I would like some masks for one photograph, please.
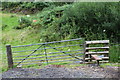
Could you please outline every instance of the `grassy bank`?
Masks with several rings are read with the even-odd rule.
[[[40,27],[34,28],[29,27],[31,26],[21,29],[14,29],[14,28],[19,26],[18,20],[19,20],[21,16],[26,17],[26,15],[13,14],[9,13],[3,13],[3,15],[1,11],[0,14],[2,17],[2,24],[1,23],[0,25],[2,25],[2,49],[3,52],[2,57],[2,61],[0,61],[0,64],[2,64],[2,71],[6,71],[7,69],[7,60],[5,52],[6,53],[5,45],[7,44],[11,44],[12,46],[21,45],[25,45],[29,44],[40,43],[42,42],[41,37],[42,32],[45,34],[43,35],[46,39],[46,35],[47,37],[49,33],[46,31],[45,30],[45,29],[39,26]],[[114,62],[114,63],[118,62],[120,54],[120,46],[111,46],[110,49],[110,62]],[[57,45],[52,45],[53,47],[65,45],[66,44],[59,44]],[[49,32],[52,31],[51,27],[49,24],[50,28],[48,29],[46,30],[49,30]],[[35,67],[36,69],[35,65],[31,65],[29,66],[26,67]],[[14,55],[19,56],[22,54],[20,53]],[[76,47],[72,48],[71,49],[71,50],[75,48],[77,49],[77,48],[81,48],[79,47]],[[16,51],[22,50],[23,49],[18,49],[20,48],[16,49]],[[47,52],[52,52],[55,50],[50,50]],[[30,53],[25,53],[22,55],[27,55]],[[68,50],[68,48],[64,48],[64,50]],[[53,39],[54,41],[54,36],[50,39]],[[30,49],[34,49],[32,48],[27,48]],[[39,67],[40,66],[36,67],[39,68]],[[67,39],[69,38],[64,38]]]

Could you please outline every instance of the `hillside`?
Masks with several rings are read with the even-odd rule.
[[[36,30],[38,31],[40,35],[39,36],[41,40],[41,41],[45,42],[47,41],[51,41],[65,39],[69,39],[81,37],[86,39],[87,40],[109,39],[112,41],[110,42],[119,43],[120,41],[119,42],[120,34],[120,23],[119,25],[120,19],[120,9],[120,3],[118,2],[114,3],[69,3],[71,4],[65,3],[61,4],[61,3],[14,3],[14,5],[13,7],[13,3],[5,3],[3,4],[8,4],[8,7],[5,7],[5,5],[3,5],[3,11],[6,11],[19,14],[24,14],[27,16],[22,16],[16,19],[16,22],[14,26],[13,24],[12,30],[14,27],[14,30],[22,30],[30,28],[28,29]],[[36,9],[36,13],[32,13],[32,14],[29,12],[33,12],[32,9]],[[28,11],[28,13],[20,13],[24,11],[22,10]],[[15,10],[19,8],[18,7],[21,9],[18,11]],[[7,26],[5,25],[1,26],[3,27],[3,28]],[[32,15],[28,17],[29,13],[30,15]],[[16,23],[18,24],[16,27]],[[41,8],[43,9],[38,9]],[[19,4],[19,6],[17,5]],[[23,34],[25,34],[24,32]],[[43,7],[40,7],[41,6]]]
[[[1,56],[3,56],[3,63],[5,63],[3,66],[4,66],[3,71],[5,71],[7,66],[6,57],[5,50],[6,52],[5,46],[6,44],[10,44],[13,46],[20,45],[24,45],[38,43],[63,40],[78,38],[82,38],[86,40],[102,40],[109,39],[110,41],[110,62],[118,62],[119,58],[120,49],[119,45],[120,39],[120,12],[120,3],[4,3],[4,5],[2,5],[2,11],[0,12],[0,16],[2,16],[2,26],[2,44],[3,50],[2,50],[4,54]],[[1,65],[2,63],[2,62],[0,62]],[[8,4],[7,6],[5,5]],[[113,46],[116,45],[118,46]]]

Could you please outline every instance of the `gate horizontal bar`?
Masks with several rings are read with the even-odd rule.
[[[62,46],[58,47],[46,48],[45,49],[47,49],[60,48],[73,46],[80,46],[84,44],[76,44],[74,45]],[[20,51],[15,51],[11,53],[13,53],[26,52],[31,51],[35,51],[33,50],[24,50]],[[40,49],[34,49],[37,50],[44,50],[44,49],[44,48]]]
[[[46,57],[51,57],[64,56],[68,56],[72,54],[63,54],[65,55],[61,55],[49,56]],[[45,58],[45,56],[43,57],[38,57],[26,58],[28,59],[32,59],[41,58]],[[84,54],[82,53],[71,53],[76,55],[77,54]],[[13,59],[16,60],[24,60],[22,59]]]
[[[65,52],[72,52],[79,51],[83,51],[83,49],[80,49],[78,50],[66,51],[56,52],[46,53],[49,54],[53,54]],[[44,55],[43,53],[41,54],[32,54],[31,56]],[[24,55],[22,56],[14,56],[17,57],[25,57],[29,55]]]
[[[56,63],[61,62],[68,62],[72,61],[70,62],[75,61],[79,61],[77,60],[63,60],[65,61],[60,61],[48,62],[51,63],[55,63],[58,62]],[[45,62],[40,62],[42,63],[38,62],[40,63],[35,63],[23,64],[21,65],[27,65],[34,64],[38,64],[38,65],[43,63],[47,63]]]
[[[40,61],[44,61],[49,60],[47,61],[52,60],[65,59],[69,59],[74,57],[63,57],[61,58],[56,58],[52,59],[40,60],[35,60],[23,61],[24,62],[31,62]],[[20,63],[18,62],[13,62],[16,63]]]
[[[14,46],[12,46],[12,48],[23,47],[31,46],[36,45],[40,45],[53,43],[57,43],[70,41],[80,40],[84,38],[78,38],[76,39],[66,40],[56,41],[43,43],[34,44],[26,45]]]
[[[25,62],[30,62],[41,61],[52,60],[65,59],[74,58],[72,57],[62,57],[64,58],[60,58],[48,59],[44,60],[46,59],[42,60],[36,60],[24,61]],[[18,62],[13,62],[16,63],[20,63]]]
[[[61,62],[70,61],[78,61],[78,59],[73,59],[75,60],[68,60],[56,61],[48,62],[51,63]],[[81,58],[80,60],[82,60]]]

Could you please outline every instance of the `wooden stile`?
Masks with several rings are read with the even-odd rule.
[[[104,59],[105,61],[109,62],[109,55],[108,54],[109,54],[109,40],[85,41],[85,46],[84,49],[85,49],[85,52],[84,52],[84,61],[85,61],[85,63],[91,63],[93,60],[96,60],[98,65],[99,65],[99,60],[100,62],[104,62]],[[101,44],[104,45],[104,47],[89,47],[92,44],[93,46],[94,44]],[[102,50],[102,51],[97,51],[97,50]],[[90,50],[94,50],[94,51],[90,51]],[[99,56],[103,55],[102,57]],[[103,51],[103,50],[105,50]]]

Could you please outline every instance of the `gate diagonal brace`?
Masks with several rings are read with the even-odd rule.
[[[17,66],[25,60],[34,53],[40,48],[44,45],[43,44],[40,46],[30,54],[20,62],[15,66]]]
[[[56,50],[61,52],[62,53],[66,54],[68,53],[62,52],[62,51],[52,47],[51,46],[46,44],[46,46],[50,47]],[[73,57],[79,60],[83,60],[79,58],[69,54],[69,56]]]
[[[48,62],[47,55],[45,47],[46,47],[46,44],[42,44],[44,45],[44,50],[46,58],[47,66],[48,64]]]

